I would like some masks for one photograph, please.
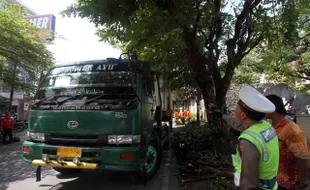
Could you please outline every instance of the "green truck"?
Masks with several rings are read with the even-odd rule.
[[[65,174],[79,171],[83,169],[122,171],[128,171],[136,173],[145,181],[154,175],[158,169],[161,161],[163,140],[169,130],[162,126],[162,120],[171,122],[171,115],[169,111],[163,112],[162,101],[159,80],[152,74],[149,63],[143,62],[136,59],[136,55],[129,51],[127,58],[122,59],[122,54],[119,59],[109,58],[105,60],[85,61],[59,65],[51,68],[42,81],[34,97],[29,114],[28,133],[29,139],[23,143],[23,160],[27,163],[39,166],[38,171],[43,166],[53,167],[57,171]]]

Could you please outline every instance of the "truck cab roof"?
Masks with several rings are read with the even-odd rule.
[[[122,59],[112,58],[105,58],[107,59],[91,60],[78,61],[68,62],[63,62],[55,64],[54,67],[58,67],[74,65],[78,65],[91,64],[95,64],[110,63],[114,63],[129,62],[127,61],[134,62],[141,62],[137,60]]]

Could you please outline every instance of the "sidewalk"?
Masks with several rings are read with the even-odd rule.
[[[163,162],[164,168],[164,175],[161,190],[176,190],[180,189],[179,182],[177,178],[177,164],[176,159],[172,145],[171,139],[173,135],[173,131],[172,131],[169,137],[170,144],[169,142],[169,148],[167,151],[167,157],[164,163]]]
[[[18,137],[20,138],[20,142],[13,142],[12,144],[4,145],[2,141],[2,136],[1,138],[0,145],[0,149],[1,151],[1,147],[5,147],[10,145],[14,145],[14,144],[22,142],[28,139],[27,134],[27,129],[25,129],[25,130],[21,132],[13,133],[13,137]]]

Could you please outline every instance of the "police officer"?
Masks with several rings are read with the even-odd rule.
[[[255,89],[249,86],[244,86],[239,93],[239,101],[235,111],[235,115],[238,120],[241,121],[246,128],[241,134],[238,139],[236,154],[232,155],[233,163],[235,170],[235,185],[239,187],[240,190],[259,189],[265,189],[270,190],[277,189],[278,186],[276,180],[279,162],[279,150],[278,139],[276,131],[267,121],[263,120],[266,114],[267,113],[271,113],[275,111],[275,105]]]

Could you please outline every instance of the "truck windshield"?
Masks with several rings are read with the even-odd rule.
[[[32,108],[41,109],[98,109],[120,109],[133,104],[131,103],[139,99],[135,91],[136,81],[136,74],[130,71],[118,70],[113,70],[108,68],[99,70],[100,65],[96,67],[93,65],[84,65],[82,66],[73,66],[57,68],[52,69],[41,84],[37,93],[34,99]]]

